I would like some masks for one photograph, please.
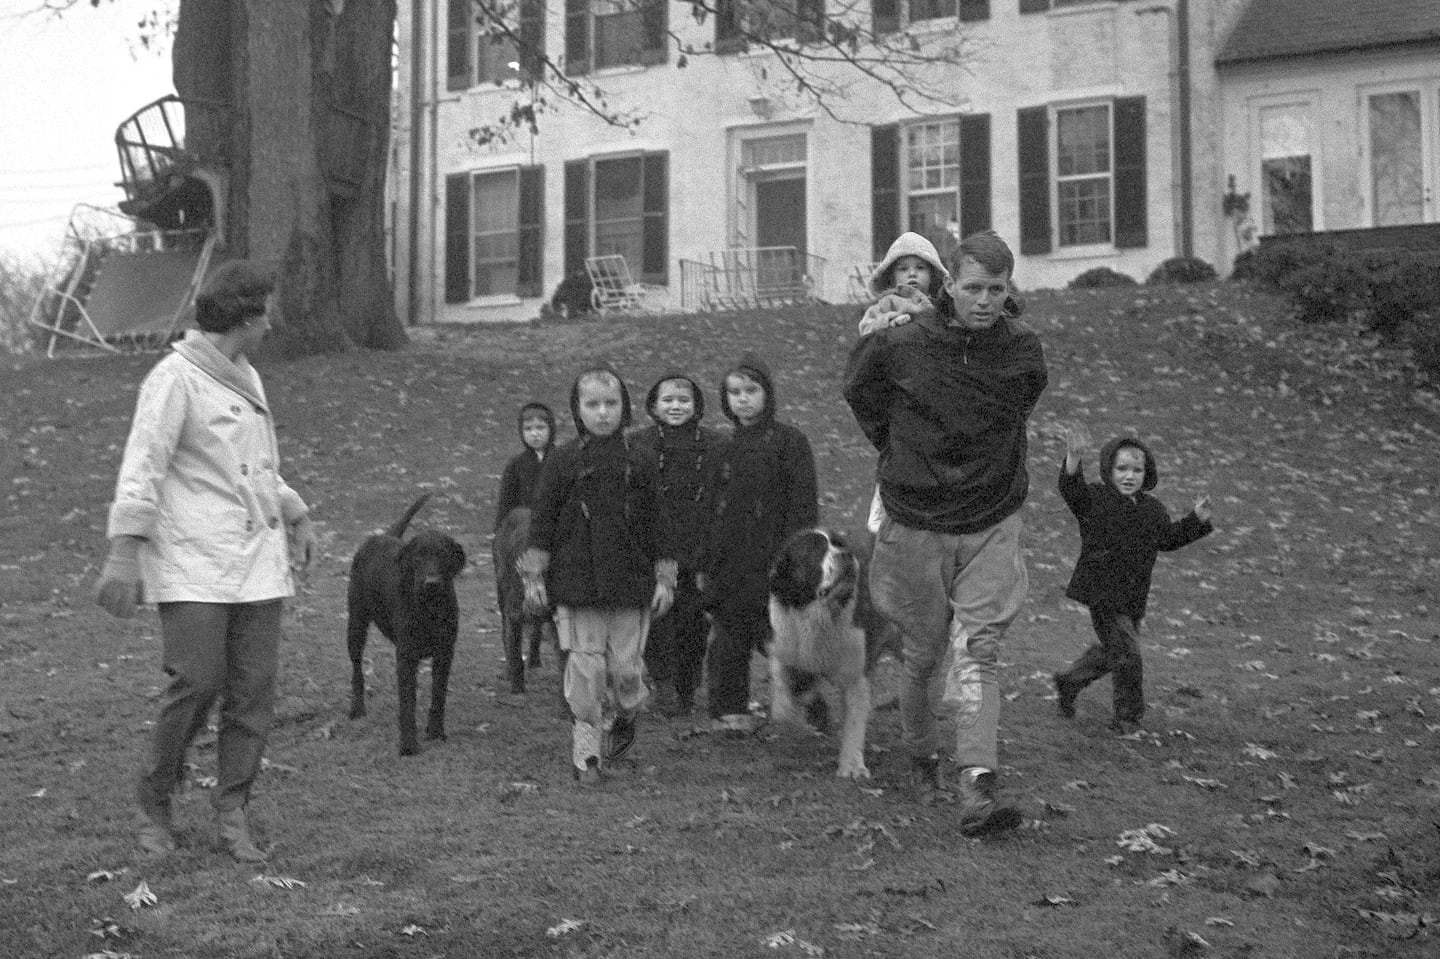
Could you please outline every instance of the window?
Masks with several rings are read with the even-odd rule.
[[[571,75],[585,74],[592,70],[631,65],[651,65],[665,62],[668,38],[668,6],[666,0],[565,0],[566,18],[565,71]]]
[[[796,39],[802,42],[813,42],[825,36],[825,0],[716,0],[716,51],[723,53],[744,49],[751,39],[775,40]]]
[[[454,303],[495,296],[542,296],[543,287],[543,166],[454,174],[446,177],[446,302]]]
[[[1312,145],[1313,135],[1309,103],[1292,103],[1260,108],[1258,116],[1259,121],[1261,202],[1260,230],[1265,235],[1311,232],[1314,228],[1313,210]]]
[[[931,21],[956,20],[963,22],[983,21],[989,19],[989,0],[872,0],[872,29],[876,35],[895,32],[910,24]]]
[[[930,238],[943,257],[949,254],[963,237],[991,226],[990,143],[989,115],[979,114],[872,129],[872,240],[876,259],[880,259],[897,234],[908,229]]]
[[[1022,14],[1042,12],[1052,9],[1075,6],[1094,5],[1102,0],[1020,0],[1018,11]]]
[[[455,90],[484,85],[498,85],[517,80],[532,82],[543,74],[545,0],[448,0],[447,57],[447,89]],[[509,31],[496,27],[497,18],[510,19],[513,25]]]
[[[624,255],[633,275],[644,282],[666,285],[668,270],[668,153],[661,152],[573,161],[565,164],[565,270],[567,277],[584,271],[586,257],[616,254]]]
[[[1021,252],[1025,254],[1049,253],[1054,247],[1084,247],[1111,243],[1118,248],[1146,246],[1148,237],[1146,168],[1145,97],[1130,97],[1099,103],[1021,109],[1017,114],[1020,186]]]

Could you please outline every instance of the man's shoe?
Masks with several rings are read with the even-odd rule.
[[[1081,689],[1079,685],[1057,673],[1052,677],[1058,696],[1057,704],[1060,715],[1065,718],[1074,718],[1076,700]]]
[[[603,782],[603,775],[600,769],[598,756],[591,756],[586,758],[586,765],[582,768],[576,766],[572,769],[575,780],[583,786],[597,786]]]
[[[995,798],[995,772],[983,767],[970,767],[962,771],[959,787],[961,811],[960,830],[962,835],[971,838],[994,835],[1014,830],[1021,824],[1021,814],[1013,807],[999,805]]]
[[[718,732],[737,737],[753,734],[759,726],[757,717],[749,713],[734,713],[721,716],[713,720],[711,727],[712,731]]]
[[[142,785],[138,796],[141,813],[141,823],[137,836],[138,843],[144,852],[154,855],[163,855],[176,852],[177,846],[169,796],[156,798]]]
[[[220,812],[217,819],[220,838],[232,857],[238,862],[247,863],[264,863],[268,857],[255,843],[251,835],[244,807]]]
[[[1131,720],[1113,719],[1108,728],[1119,736],[1127,736],[1135,734],[1144,730],[1143,726],[1139,720]]]
[[[613,761],[625,755],[634,743],[636,736],[636,724],[633,716],[616,716],[609,734],[607,747],[605,753],[606,761]]]

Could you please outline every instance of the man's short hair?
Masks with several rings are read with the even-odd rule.
[[[266,310],[266,302],[275,285],[274,270],[262,262],[242,259],[225,263],[208,278],[196,299],[195,323],[202,331],[214,333],[227,333],[238,327],[252,317],[262,315]]]
[[[1015,259],[1013,253],[1006,243],[993,231],[988,230],[973,234],[962,241],[951,255],[950,271],[954,275],[959,275],[962,262],[967,258],[972,259],[992,274],[1010,275],[1014,271]]]

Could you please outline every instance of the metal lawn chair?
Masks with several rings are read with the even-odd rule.
[[[667,290],[663,287],[634,281],[624,255],[612,254],[586,258],[587,273],[592,283],[592,304],[596,312],[602,316],[609,314],[631,315],[640,314],[657,314],[663,312]]]

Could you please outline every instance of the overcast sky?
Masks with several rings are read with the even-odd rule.
[[[42,0],[0,0],[0,253],[49,258],[58,250],[71,209],[80,201],[112,207],[124,196],[115,185],[120,176],[113,139],[116,127],[138,109],[173,90],[168,51],[158,54],[138,48],[136,23],[158,0],[116,0],[97,9],[84,0],[63,17],[24,13],[40,7]]]

